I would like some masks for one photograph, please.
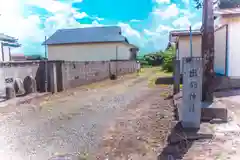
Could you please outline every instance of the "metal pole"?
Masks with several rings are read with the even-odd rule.
[[[9,50],[9,61],[11,61],[12,60],[11,51],[10,47],[8,48]]]
[[[47,50],[46,46],[47,48],[46,43],[47,38],[45,35],[45,46],[44,44],[45,48],[45,62],[44,60],[45,64],[45,92],[48,92],[48,71],[47,58]]]
[[[192,51],[193,53],[192,46],[192,30],[190,25],[190,54],[191,58],[193,54]]]
[[[118,46],[116,46],[116,78],[118,74]]]

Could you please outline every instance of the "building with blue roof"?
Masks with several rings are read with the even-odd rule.
[[[135,45],[129,43],[126,37],[122,35],[121,28],[117,26],[106,26],[102,27],[92,27],[84,28],[66,29],[62,29],[58,30],[42,44],[47,46],[48,56],[48,60],[56,60],[77,61],[96,61],[121,60],[135,60],[137,55],[138,49]]]
[[[0,61],[10,61],[11,59],[11,49],[14,48],[20,47],[21,45],[19,44],[17,39],[13,37],[6,35],[2,33],[0,33]]]

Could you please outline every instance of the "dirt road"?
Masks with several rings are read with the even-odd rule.
[[[73,159],[78,160],[85,153],[92,156],[97,155],[96,153],[101,153],[105,150],[103,145],[106,141],[102,138],[108,134],[109,127],[113,124],[117,123],[119,117],[123,118],[131,116],[136,117],[141,115],[140,113],[144,111],[148,113],[147,109],[149,109],[149,102],[153,103],[153,99],[157,102],[153,108],[154,111],[149,110],[155,116],[164,116],[158,111],[159,103],[164,103],[166,110],[167,102],[160,98],[161,92],[165,92],[170,89],[165,87],[155,88],[149,87],[149,77],[153,75],[153,71],[139,76],[129,76],[115,82],[105,82],[99,87],[89,86],[80,88],[67,92],[47,97],[47,98],[34,101],[28,104],[23,104],[16,107],[12,107],[8,110],[4,108],[4,113],[2,113],[0,125],[0,143],[1,147],[0,158],[6,160],[46,160],[52,157],[56,154],[67,154]]]

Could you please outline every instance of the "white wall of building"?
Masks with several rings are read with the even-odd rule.
[[[189,57],[190,55],[190,36],[180,36],[178,42],[178,49],[179,47],[178,53],[179,57],[177,58],[181,60],[180,65],[181,73],[182,71],[182,58],[185,57]],[[192,45],[193,55],[191,56],[196,57],[200,57],[201,55],[201,35],[197,36],[193,36],[192,39]]]
[[[240,26],[240,21],[235,21],[229,24],[229,47],[228,60],[229,66],[228,73],[229,71],[229,76],[232,77],[240,78],[240,68],[239,70],[240,62],[240,34],[239,30]]]
[[[214,69],[215,73],[224,75],[226,74],[225,70],[226,65],[226,61],[227,47],[226,49],[227,38],[226,34],[227,30],[227,26],[225,25],[215,30],[214,44],[215,43],[214,50],[215,48],[214,57]]]
[[[127,44],[123,43],[89,43],[87,44],[73,44],[53,45],[49,45],[48,48],[48,59],[51,60],[56,60],[77,61],[105,61],[115,59],[117,55],[117,59],[126,60],[130,58],[131,54],[130,50],[131,46]]]

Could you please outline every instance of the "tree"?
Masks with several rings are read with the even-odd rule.
[[[203,4],[202,0],[194,0],[196,4],[195,8],[199,9],[202,8]]]

